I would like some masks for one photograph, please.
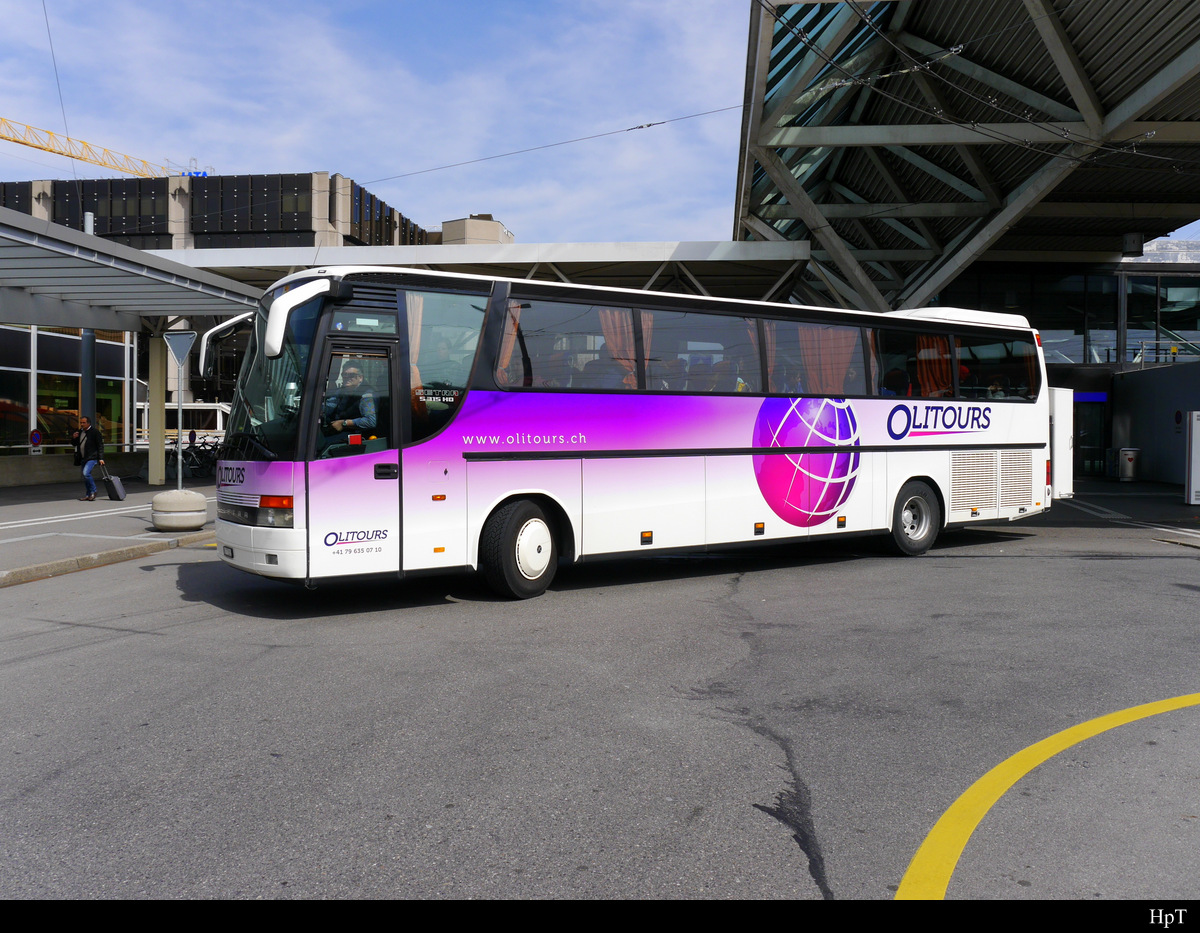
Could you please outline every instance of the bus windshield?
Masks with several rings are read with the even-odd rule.
[[[272,360],[264,353],[264,339],[267,323],[266,308],[260,308],[235,391],[227,429],[224,459],[250,461],[295,460],[304,378],[310,356],[317,317],[323,298],[317,297],[295,308],[289,316],[282,352]]]

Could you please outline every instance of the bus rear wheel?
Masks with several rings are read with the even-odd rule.
[[[939,502],[933,490],[925,483],[918,481],[910,481],[901,488],[894,507],[892,527],[893,542],[898,551],[904,555],[915,556],[922,554],[932,546],[940,529],[941,519]]]
[[[503,506],[490,516],[484,527],[480,542],[480,560],[486,580],[494,592],[506,597],[524,599],[541,595],[550,584],[557,568],[557,550],[552,529],[540,507],[529,500],[518,500]]]

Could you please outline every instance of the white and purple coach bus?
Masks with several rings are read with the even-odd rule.
[[[217,535],[223,560],[244,571],[311,585],[368,576],[399,578],[433,572],[481,569],[496,592],[521,599],[543,593],[561,563],[636,554],[691,551],[859,534],[887,534],[902,554],[921,555],[947,526],[1030,516],[1050,507],[1048,392],[1039,336],[1020,316],[937,308],[882,314],[374,267],[344,267],[305,271],[284,278],[264,296],[237,386],[219,466]]]

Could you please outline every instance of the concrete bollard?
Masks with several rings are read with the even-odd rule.
[[[158,531],[177,531],[198,530],[206,524],[208,517],[206,499],[202,494],[191,490],[181,490],[177,489],[159,493],[152,498],[152,522]]]

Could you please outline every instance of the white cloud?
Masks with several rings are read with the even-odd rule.
[[[493,212],[524,241],[726,239],[731,227],[739,120],[737,110],[457,168],[374,183],[377,179],[740,104],[748,9],[734,0],[665,3],[635,0],[588,5],[561,2],[351,3],[178,2],[167,6],[136,0],[90,3],[47,0],[71,135],[152,161],[196,159],[224,174],[330,170],[353,178],[426,227],[471,212]],[[40,6],[0,0],[8,50],[0,63],[1,115],[61,132],[62,121]],[[104,172],[0,142],[0,178],[93,177]]]

